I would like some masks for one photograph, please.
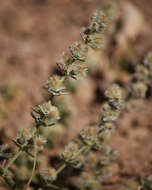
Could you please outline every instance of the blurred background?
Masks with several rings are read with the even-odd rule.
[[[0,143],[6,142],[11,145],[11,139],[16,137],[18,130],[23,127],[33,125],[33,121],[30,115],[31,107],[41,103],[49,97],[47,93],[42,88],[49,76],[56,72],[56,64],[62,51],[67,51],[70,44],[77,40],[80,40],[80,29],[87,25],[92,14],[96,9],[102,7],[103,0],[18,0],[2,0],[0,4]],[[48,154],[53,155],[60,154],[62,151],[61,143],[65,144],[77,134],[83,127],[89,123],[96,123],[99,116],[101,103],[105,100],[103,94],[105,88],[112,82],[118,82],[123,86],[129,79],[130,74],[134,72],[134,66],[140,62],[148,51],[152,49],[152,1],[144,0],[120,0],[116,0],[117,8],[118,11],[112,32],[108,34],[104,49],[96,52],[90,52],[90,56],[94,56],[93,60],[89,59],[90,63],[90,70],[87,78],[78,85],[70,84],[72,95],[66,100],[60,100],[66,102],[67,107],[61,110],[65,120],[60,124],[64,126],[64,130],[59,129],[59,136],[66,137],[66,142],[61,142]],[[146,100],[139,103],[138,109],[125,114],[119,123],[118,128],[112,140],[112,144],[120,153],[116,167],[116,175],[104,189],[112,188],[116,189],[127,180],[147,174],[152,170],[152,148],[151,144],[152,126],[152,99],[151,88]]]

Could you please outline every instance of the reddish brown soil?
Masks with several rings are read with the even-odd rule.
[[[19,128],[32,124],[32,120],[30,115],[31,107],[44,101],[47,94],[41,88],[52,72],[56,62],[61,52],[68,49],[68,46],[73,42],[80,39],[79,32],[81,27],[88,23],[88,19],[92,13],[100,4],[101,0],[57,0],[53,1],[49,0],[33,0],[29,1],[23,0],[2,0],[0,7],[0,91],[3,91],[12,80],[17,86],[19,93],[16,97],[10,112],[0,126],[0,128],[5,130],[5,134],[10,138],[15,137]],[[118,128],[112,140],[114,146],[119,150],[120,154],[118,160],[118,170],[114,179],[110,179],[107,185],[105,185],[105,189],[117,190],[123,183],[130,179],[135,179],[142,175],[148,174],[152,169],[152,147],[151,143],[152,127],[152,103],[151,98],[141,103],[140,108],[129,113],[125,113],[123,117],[118,124]],[[92,103],[94,99],[94,92],[97,82],[103,83],[102,79],[89,77],[81,86],[81,88],[73,98],[77,108],[69,128],[67,134],[70,139],[82,128],[89,123],[97,121],[100,110],[100,104]],[[150,37],[150,30],[152,26],[152,14],[151,10],[152,6],[152,2],[147,0],[147,5],[145,0],[136,0],[135,4],[140,8],[149,24],[147,33],[144,36],[140,35],[139,39],[138,53],[147,51],[152,45],[152,41]],[[85,88],[85,92],[81,91]],[[132,125],[136,122],[136,126]]]

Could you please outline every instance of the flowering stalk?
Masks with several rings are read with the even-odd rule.
[[[11,158],[7,165],[4,167],[4,174],[3,174],[4,176],[6,172],[7,174],[7,171],[16,160],[24,150],[25,147],[27,146],[28,142],[26,142],[21,146],[20,147],[18,151],[13,157],[14,158]],[[33,136],[36,132],[36,128],[34,128],[32,132],[32,134]]]
[[[135,72],[131,78],[129,83],[127,86],[127,99],[126,97],[127,103],[127,109],[129,110],[133,110],[131,109],[136,108],[137,102],[140,99],[146,99],[147,94],[148,90],[151,85],[152,77],[152,52],[148,52],[143,61],[142,62],[142,63],[136,65],[135,68]]]
[[[97,10],[93,15],[91,19],[91,21],[88,27],[82,29],[81,33],[80,33],[84,42],[77,42],[73,43],[70,47],[71,57],[69,53],[62,53],[61,57],[57,65],[61,72],[63,76],[53,75],[55,76],[50,77],[45,86],[43,87],[46,89],[54,96],[58,96],[67,93],[66,84],[65,86],[66,81],[70,79],[70,78],[77,79],[82,76],[86,75],[87,68],[85,65],[85,61],[87,56],[88,46],[89,46],[94,49],[100,48],[103,46],[103,42],[104,34],[108,27],[109,23],[109,21],[103,11],[102,11]],[[87,144],[83,143],[85,144],[83,146],[79,147],[74,143],[72,142],[68,144],[65,150],[62,154],[63,160],[66,162],[56,171],[53,170],[55,169],[50,169],[47,171],[47,175],[45,175],[46,171],[40,173],[41,176],[47,184],[55,180],[56,180],[58,174],[65,169],[67,165],[72,165],[76,167],[80,166],[81,164],[77,158],[80,159],[80,157],[79,157],[82,153],[86,153],[97,143],[96,140],[98,141],[98,133],[100,137],[100,134],[99,129],[94,129],[96,130],[92,132],[97,132],[94,136],[92,140]],[[39,107],[37,110],[33,110],[39,113],[40,113]],[[44,112],[42,108],[42,111],[44,114],[45,110]],[[48,175],[48,171],[49,173],[51,175]],[[83,134],[82,137],[83,139]]]
[[[81,153],[85,152],[85,154],[87,150],[88,152],[88,147],[85,145],[83,146],[76,152],[72,158],[73,159],[77,158]],[[61,173],[63,169],[64,170],[68,165],[69,164],[65,163],[61,166],[60,167],[56,172],[56,175],[59,175],[60,171]]]
[[[131,84],[130,91],[133,95],[134,96],[138,98],[145,98],[148,88],[149,84],[150,85],[152,78],[152,65],[151,67],[152,61],[152,52],[149,52],[145,57],[143,62],[142,64],[138,64],[135,69],[135,74],[133,76],[131,80]]]
[[[35,127],[33,131],[27,128],[22,129],[18,134],[16,141],[15,140],[16,145],[20,147],[19,150],[4,168],[4,176],[8,170],[11,165],[15,162],[18,157],[24,150],[28,153],[31,148],[35,150],[33,168],[31,177],[28,182],[26,188],[28,188],[34,174],[37,155],[39,150],[42,150],[46,140],[39,136],[39,127],[50,127],[56,124],[59,119],[60,121],[60,115],[57,107],[53,105],[53,97],[63,95],[68,93],[66,86],[66,82],[72,78],[76,80],[81,77],[85,76],[87,71],[86,60],[88,49],[90,47],[96,49],[103,47],[104,41],[104,35],[108,28],[110,24],[110,20],[104,12],[98,9],[93,15],[90,23],[87,27],[83,28],[80,34],[84,42],[77,42],[73,43],[70,47],[70,51],[71,55],[68,53],[63,53],[57,65],[63,76],[54,75],[48,79],[44,87],[51,95],[50,101],[44,103],[34,107],[33,108],[34,114],[32,111],[31,115],[35,121]],[[81,157],[81,154],[85,154],[93,148],[100,147],[100,138],[104,138],[105,135],[112,132],[115,127],[112,122],[118,118],[120,114],[121,108],[123,103],[121,90],[118,85],[114,85],[107,90],[105,94],[109,101],[103,105],[103,112],[99,123],[99,127],[88,127],[82,130],[80,134],[81,141],[82,141],[81,145],[73,142],[69,143],[66,147],[64,152],[62,153],[62,157],[65,163],[56,171],[53,167],[40,173],[42,178],[43,178],[47,185],[54,186],[51,182],[56,180],[59,173],[69,165],[77,168],[81,166],[83,161],[83,157]]]
[[[22,150],[20,149],[9,162],[4,168],[4,174],[2,175],[5,175],[6,174],[8,169],[10,168],[8,167],[12,167],[11,166],[19,156],[22,152]]]
[[[68,166],[75,167],[73,168],[78,168],[82,166],[81,164],[81,160],[78,159],[80,155],[82,156],[86,154],[92,149],[98,147],[98,148],[102,148],[104,141],[105,136],[113,131],[113,127],[112,123],[110,123],[112,121],[117,120],[119,114],[118,114],[121,110],[123,103],[122,91],[120,87],[118,85],[114,84],[106,90],[105,95],[110,99],[105,103],[110,106],[105,111],[104,109],[99,123],[99,127],[94,126],[85,128],[80,132],[80,136],[83,144],[79,149],[79,144],[75,142],[70,142],[65,148],[64,153],[63,151],[62,156],[64,163],[64,164],[60,166],[58,170],[54,173],[53,174],[54,178],[51,178],[52,173],[50,173],[50,178],[48,181],[45,175],[43,175],[43,178],[49,183],[51,183],[56,180],[58,175]],[[101,137],[102,139],[101,143],[100,141]],[[107,121],[110,122],[107,124]]]

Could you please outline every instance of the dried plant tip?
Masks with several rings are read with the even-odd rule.
[[[55,181],[57,179],[56,170],[54,168],[50,168],[48,169],[44,169],[40,171],[40,175],[43,179],[43,180],[47,182],[47,183]]]
[[[75,60],[76,59],[83,61],[86,59],[86,55],[88,50],[87,46],[81,42],[76,42],[70,46],[70,50],[72,54],[72,58],[73,56]]]

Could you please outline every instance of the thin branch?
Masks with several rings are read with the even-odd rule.
[[[37,149],[35,148],[34,154],[34,158],[32,171],[31,176],[28,181],[25,187],[23,188],[26,190],[28,190],[28,186],[29,187],[31,182],[34,175],[35,170],[36,166],[37,158]]]

